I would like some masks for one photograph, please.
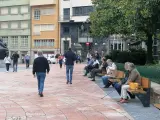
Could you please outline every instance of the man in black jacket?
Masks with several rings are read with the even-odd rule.
[[[74,61],[76,60],[76,54],[73,52],[72,51],[70,47],[69,50],[69,51],[64,54],[64,55],[66,59],[66,71],[67,85],[68,83],[72,84],[72,77],[74,65]]]
[[[17,68],[18,64],[19,55],[16,51],[12,56],[11,58],[13,61],[13,72],[17,72]]]
[[[36,74],[38,81],[38,90],[40,97],[43,97],[44,81],[45,81],[46,73],[46,72],[49,73],[50,69],[48,61],[43,55],[43,52],[42,51],[38,51],[38,57],[34,60],[33,67],[33,74],[35,78],[35,74]]]

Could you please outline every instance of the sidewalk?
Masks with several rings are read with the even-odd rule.
[[[100,99],[105,95],[103,91],[98,85],[93,82],[88,80],[89,79],[83,76],[83,69],[84,65],[77,64],[79,65],[75,65],[73,80],[73,85],[66,85],[65,74],[65,68],[60,69],[58,65],[51,65],[51,71],[46,80],[45,84],[44,97],[40,98],[37,93],[37,82],[35,78],[34,79],[31,73],[31,70],[23,70],[16,73],[11,73],[13,72],[8,73],[0,72],[0,120],[127,120],[132,119],[127,112],[125,112],[123,108],[119,105],[112,99],[109,96],[104,99]]]

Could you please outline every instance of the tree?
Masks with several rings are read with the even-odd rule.
[[[129,36],[134,33],[137,36],[141,38],[141,34],[144,39],[144,35],[145,33],[147,40],[147,62],[149,63],[153,63],[152,47],[153,41],[153,37],[155,33],[159,26],[160,18],[160,0],[94,0],[93,3],[95,7],[95,11],[90,15],[91,27],[91,31],[93,36],[104,36],[114,34],[122,34],[128,36]]]

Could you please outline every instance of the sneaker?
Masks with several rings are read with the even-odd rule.
[[[72,82],[69,83],[72,84]]]
[[[128,103],[128,100],[124,99],[119,102],[121,103]]]
[[[106,85],[102,88],[108,88],[110,87]]]
[[[68,82],[67,80],[66,84],[70,83]]]
[[[124,99],[122,97],[121,99],[116,102],[120,102]]]

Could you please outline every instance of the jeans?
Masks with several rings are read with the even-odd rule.
[[[36,75],[37,75],[38,85],[38,89],[39,93],[42,93],[44,88],[44,82],[46,77],[46,73],[41,72],[37,72]]]
[[[18,62],[13,62],[13,72],[17,72],[17,70]]]
[[[29,68],[29,60],[26,60],[26,68]]]
[[[9,71],[9,69],[10,63],[6,63],[6,70]]]
[[[109,87],[112,83],[107,79],[111,78],[107,76],[103,76],[102,79],[104,85]]]
[[[73,69],[73,65],[66,65],[66,72],[67,82],[68,82],[72,83],[72,79]]]
[[[115,88],[119,95],[121,95],[121,87],[122,85],[116,82],[114,83],[113,84],[114,89]]]

